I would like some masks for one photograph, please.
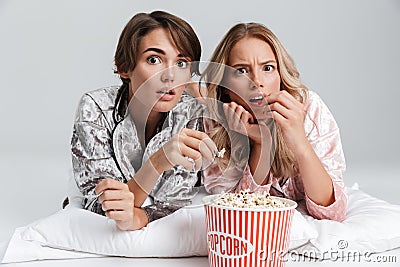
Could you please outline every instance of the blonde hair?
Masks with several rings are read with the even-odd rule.
[[[219,123],[209,132],[210,136],[216,144],[219,149],[226,148],[227,152],[227,158],[218,162],[220,167],[227,164],[227,160],[230,161],[231,157],[236,158],[235,153],[231,155],[232,149],[239,141],[239,134],[233,131],[229,131],[227,125],[220,124],[227,121],[220,104],[217,103],[230,101],[223,92],[225,89],[221,84],[224,76],[225,66],[228,62],[230,52],[235,44],[242,39],[248,37],[253,37],[264,41],[269,44],[277,60],[277,68],[281,78],[280,91],[285,90],[302,103],[305,103],[307,96],[307,88],[300,80],[300,75],[295,65],[293,60],[278,38],[264,25],[257,23],[239,23],[231,28],[225,35],[216,48],[211,58],[210,63],[202,74],[201,80],[204,80],[207,88],[207,100],[211,118]],[[273,135],[274,147],[271,157],[273,161],[271,165],[271,172],[276,177],[294,177],[298,172],[297,164],[294,155],[288,148],[283,137],[281,129],[278,124],[275,124],[275,131]],[[244,152],[250,153],[250,151],[243,151],[241,147],[241,155]]]

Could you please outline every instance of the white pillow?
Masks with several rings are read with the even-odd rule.
[[[74,252],[76,251],[57,249],[43,246],[39,243],[34,241],[28,241],[22,240],[21,236],[21,232],[25,231],[27,227],[21,227],[16,229],[10,241],[6,247],[2,259],[1,263],[6,263],[23,262],[35,260],[65,259],[89,258],[93,258],[104,257],[103,255],[99,255],[81,252]]]
[[[104,217],[72,205],[48,217],[31,224],[23,230],[14,240],[22,239],[26,242],[40,243],[48,249],[53,248],[65,250],[92,253],[99,255],[105,255],[131,257],[171,257],[208,256],[207,248],[205,222],[205,212],[201,200],[206,194],[201,192],[196,198],[193,205],[183,208],[168,216],[153,222],[143,229],[135,231],[119,231],[114,221]],[[306,243],[312,238],[316,238],[317,233],[310,226],[301,214],[296,211],[293,220],[291,235],[290,248],[296,248]],[[29,258],[22,255],[18,257],[8,257],[6,262],[17,262],[37,259],[34,255]],[[78,258],[85,254],[77,254]],[[41,252],[41,259],[45,258]],[[73,257],[72,253],[67,257]]]
[[[322,259],[329,259],[353,257],[358,254],[367,256],[372,253],[382,252],[400,247],[400,229],[399,225],[400,219],[400,206],[391,204],[385,201],[378,199],[367,194],[358,189],[358,185],[356,184],[351,188],[347,188],[348,199],[348,203],[346,219],[341,223],[335,221],[323,220],[317,220],[309,216],[305,216],[310,225],[318,232],[318,237],[312,240],[307,244],[291,252],[311,257]]]
[[[39,249],[38,243],[43,245],[42,249],[48,249],[48,258],[64,257],[58,254],[64,250],[69,258],[90,256],[109,255],[131,257],[179,257],[207,255],[207,251],[204,207],[195,200],[195,204],[189,207],[181,209],[171,215],[150,223],[144,230],[132,231],[119,231],[113,221],[104,217],[71,205],[66,209],[62,210],[51,216],[34,223],[23,229],[23,231],[14,233],[6,254],[16,256],[7,258],[7,262],[13,262],[40,259],[46,259],[46,253],[21,253],[21,242],[19,246],[13,245],[14,240],[36,244],[35,249]],[[396,227],[400,219],[400,207],[375,198],[354,187],[346,190],[349,197],[347,218],[343,223],[326,220],[316,220],[309,216],[302,216],[297,210],[294,214],[289,247],[291,252],[322,259],[344,257],[352,252],[363,253],[376,253],[400,247],[400,228]],[[51,248],[57,248],[57,253],[51,252]],[[198,200],[204,196],[200,194]],[[77,253],[87,252],[95,254]]]

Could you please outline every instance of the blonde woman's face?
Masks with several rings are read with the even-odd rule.
[[[248,37],[237,42],[233,47],[230,52],[228,60],[228,64],[231,68],[226,71],[224,76],[223,83],[226,88],[231,100],[243,106],[254,116],[257,109],[266,104],[264,98],[271,93],[280,91],[280,75],[277,68],[277,61],[273,52],[269,44],[262,40],[252,37]]]

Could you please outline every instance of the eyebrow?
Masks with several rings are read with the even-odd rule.
[[[147,52],[152,52],[150,51],[154,52],[164,55],[165,55],[165,51],[161,49],[157,48],[149,47],[151,48],[147,48],[144,52],[143,50],[143,54]]]
[[[268,64],[273,63],[277,64],[276,60],[268,60],[263,62],[259,65],[264,65]],[[248,66],[251,64],[240,63],[238,63],[231,66],[232,67],[239,67],[244,66]]]
[[[147,48],[144,52],[143,50],[143,54],[147,52],[155,52],[159,54],[166,55],[165,51],[161,49],[152,47],[149,48]],[[184,57],[181,53],[176,56],[178,57]]]

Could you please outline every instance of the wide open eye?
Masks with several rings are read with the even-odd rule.
[[[148,63],[153,65],[158,64],[162,63],[161,62],[161,61],[160,57],[153,55],[154,56],[149,56],[147,59],[147,61]]]
[[[263,69],[265,71],[270,72],[274,70],[275,68],[275,66],[271,65],[265,65]]]
[[[247,68],[242,68],[244,67],[240,68],[239,68],[234,71],[234,74],[239,75],[248,73],[249,72],[245,69]]]
[[[185,69],[189,66],[189,62],[186,60],[179,60],[176,64],[178,67],[179,68]]]

